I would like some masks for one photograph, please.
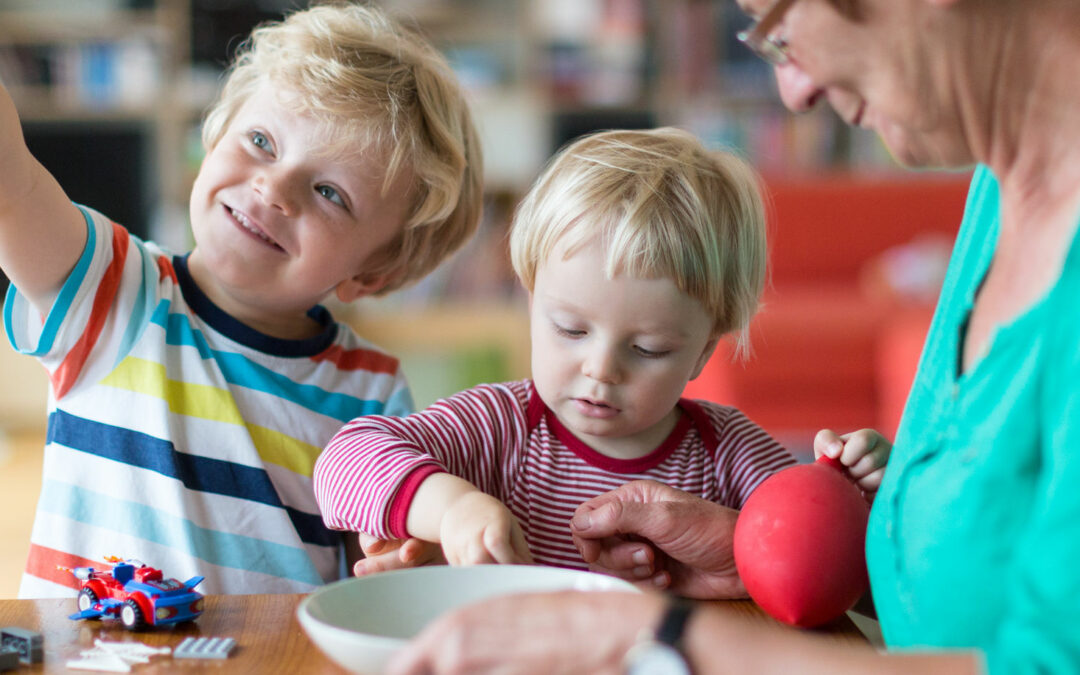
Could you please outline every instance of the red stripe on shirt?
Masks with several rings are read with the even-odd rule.
[[[31,544],[26,569],[27,574],[60,585],[76,589],[80,588],[80,582],[71,572],[58,568],[58,566],[72,569],[76,567],[93,567],[101,569],[107,568],[107,564],[100,560],[96,561],[35,544]]]
[[[129,236],[125,229],[113,223],[113,258],[105,272],[95,294],[89,319],[83,333],[60,365],[50,377],[56,398],[60,399],[69,391],[80,374],[90,353],[97,342],[106,321],[109,307],[112,305],[118,290],[128,250]]]
[[[397,372],[399,365],[398,359],[378,351],[362,348],[347,350],[338,345],[333,345],[311,359],[317,362],[328,361],[334,363],[339,369],[348,371],[359,370],[393,375]]]
[[[174,284],[178,284],[175,270],[170,259],[166,256],[158,256],[156,261],[159,269],[159,280],[163,280],[166,278],[170,278]]]

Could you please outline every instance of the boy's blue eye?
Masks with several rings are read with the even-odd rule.
[[[336,189],[328,185],[316,185],[316,190],[321,196],[335,204],[344,207],[345,203],[343,199]]]
[[[267,152],[272,152],[272,146],[268,137],[260,131],[254,131],[249,134],[251,143],[256,147]]]

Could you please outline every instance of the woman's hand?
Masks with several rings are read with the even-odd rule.
[[[642,587],[663,588],[687,597],[702,599],[746,598],[746,591],[734,566],[733,535],[738,512],[652,480],[636,480],[587,501],[578,508],[571,522],[571,531],[576,545],[592,570],[633,581]]]
[[[418,675],[499,673],[503,675],[542,673],[616,675],[624,672],[623,658],[642,628],[652,628],[658,623],[664,602],[659,595],[618,592],[573,592],[502,596],[449,613],[433,621],[405,648],[398,651],[385,671],[390,675]]]
[[[863,429],[838,436],[833,430],[825,429],[817,433],[814,440],[815,459],[824,454],[840,460],[847,468],[849,473],[870,501],[880,486],[892,447],[892,443],[874,429]]]
[[[533,560],[519,522],[504,504],[497,499],[478,490],[473,490],[460,496],[452,502],[443,515],[440,526],[440,539],[446,559],[451,565],[463,565],[497,563],[506,564],[531,564]]]
[[[428,565],[447,564],[440,545],[415,538],[392,540],[383,540],[360,532],[359,540],[364,556],[353,565],[353,573],[358,576],[399,569]]]

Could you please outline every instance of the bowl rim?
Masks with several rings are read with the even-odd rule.
[[[497,575],[519,573],[524,568],[531,570],[542,570],[545,575],[572,577],[586,577],[591,576],[611,584],[611,588],[597,589],[589,589],[585,591],[643,592],[637,586],[625,579],[592,571],[536,565],[516,564],[485,564],[462,566],[434,565],[390,570],[360,577],[355,576],[333,581],[310,592],[299,604],[296,611],[298,616],[302,614],[315,623],[348,635],[362,635],[405,644],[407,639],[379,635],[342,627],[315,616],[309,608],[323,595],[334,592],[340,586],[362,583],[366,579],[379,578],[384,580],[394,576],[412,576],[445,574],[449,570],[461,570],[450,574],[493,574]],[[512,590],[505,594],[520,594],[583,590],[567,587],[546,589],[542,588]]]
[[[379,658],[388,658],[390,654],[407,647],[413,637],[396,637],[344,627],[319,617],[312,611],[312,607],[326,594],[335,593],[340,586],[372,582],[366,575],[361,577],[350,577],[333,581],[314,590],[301,600],[296,609],[296,616],[306,637],[333,661],[351,670],[337,655],[332,654],[336,646],[344,650],[361,638],[366,648],[384,652]],[[572,584],[553,588],[526,588],[507,590],[504,594],[552,593],[567,591],[590,592],[624,592],[643,593],[642,589],[625,579],[592,571],[539,565],[509,564],[486,564],[465,566],[434,565],[391,570],[370,575],[385,580],[391,577],[408,575],[412,577],[447,574],[447,570],[462,570],[448,574],[461,574],[508,575],[520,573],[520,568],[530,568],[530,572],[542,570],[544,576],[556,578],[591,577],[602,580],[606,587],[588,588],[575,588]],[[463,604],[463,606],[484,600],[478,599]]]

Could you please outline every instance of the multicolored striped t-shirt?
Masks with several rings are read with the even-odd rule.
[[[397,360],[369,345],[319,306],[308,314],[325,328],[316,338],[286,341],[256,332],[218,309],[194,284],[183,257],[172,257],[153,244],[143,242],[95,211],[83,210],[89,230],[86,248],[44,319],[15,288],[9,289],[3,316],[8,337],[18,351],[38,357],[50,375],[49,416],[42,485],[20,597],[74,596],[76,578],[56,567],[100,566],[104,555],[135,558],[180,579],[204,575],[203,593],[256,593],[305,592],[340,576],[342,536],[322,524],[311,484],[314,462],[321,449],[345,421],[366,414],[409,414],[413,404]]]
[[[759,483],[776,471],[796,463],[793,456],[738,410],[703,401],[679,401],[683,414],[670,436],[648,455],[628,460],[610,458],[595,451],[567,430],[537,394],[531,380],[481,385],[447,398],[406,418],[371,416],[353,420],[333,438],[315,467],[315,490],[327,524],[332,528],[363,531],[383,538],[407,537],[406,518],[413,496],[423,479],[435,472],[450,472],[503,502],[519,521],[536,563],[579,569],[588,568],[572,541],[568,524],[579,504],[634,479],[652,479],[722,505],[739,509]]]

